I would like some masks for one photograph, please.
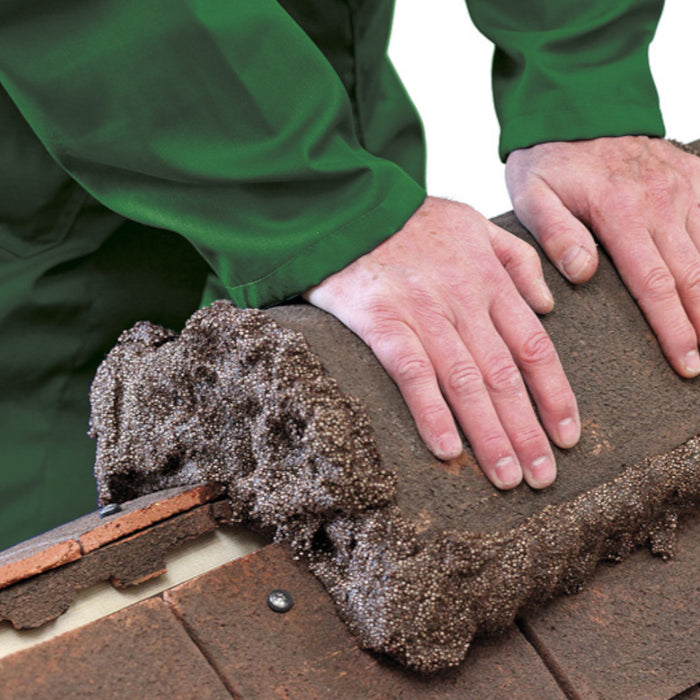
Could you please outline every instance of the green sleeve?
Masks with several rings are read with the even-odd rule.
[[[393,162],[373,156],[359,144],[347,91],[322,53],[275,0],[94,0],[88,1],[7,0],[0,5],[0,81],[46,148],[65,170],[103,204],[129,219],[182,234],[199,249],[240,306],[267,305],[306,289],[368,251],[399,229],[425,198],[424,190]]]
[[[501,127],[500,154],[503,161],[512,150],[546,141],[569,140],[629,134],[664,135],[664,129],[655,88],[648,63],[648,46],[653,36],[663,5],[663,0],[539,0],[532,2],[517,0],[468,0],[470,14],[478,29],[494,42],[493,81],[494,100]]]

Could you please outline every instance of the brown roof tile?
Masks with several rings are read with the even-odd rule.
[[[609,564],[600,566],[592,583],[578,595],[557,600],[542,610],[527,617],[524,625],[528,636],[545,659],[558,670],[558,675],[584,698],[613,698],[617,700],[648,700],[674,697],[700,680],[700,516],[681,531],[676,558],[665,562],[644,552],[637,552],[622,565]]]
[[[39,645],[0,660],[0,697],[9,700],[73,700],[77,698],[134,699],[210,698],[220,700],[230,700],[231,695],[160,598],[144,601],[86,626]]]
[[[164,598],[237,698],[255,700],[262,698],[333,698],[353,700],[361,698],[454,698],[476,700],[522,699],[563,700],[564,696],[532,648],[514,628],[502,639],[476,642],[472,653],[459,669],[429,677],[408,672],[380,657],[362,652],[336,614],[323,588],[302,563],[293,560],[287,547],[270,546],[165,592]],[[286,613],[274,613],[267,605],[267,596],[273,589],[284,589],[292,595],[295,605]]]

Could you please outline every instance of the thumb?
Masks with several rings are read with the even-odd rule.
[[[568,280],[574,283],[581,283],[589,280],[597,269],[598,260],[595,242],[590,232],[569,210],[549,186],[541,179],[533,178],[521,192],[511,194],[515,213],[523,224],[532,234],[540,244],[551,261]]]

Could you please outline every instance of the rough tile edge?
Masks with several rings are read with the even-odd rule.
[[[35,552],[20,560],[8,563],[0,568],[0,589],[22,580],[79,559],[82,555],[82,551],[78,541],[72,539],[60,542]]]
[[[37,629],[56,619],[69,610],[80,592],[102,582],[108,582],[116,589],[135,588],[167,572],[166,556],[170,551],[217,529],[220,524],[214,517],[212,503],[206,503],[167,519],[87,554],[66,566],[43,572],[33,578],[21,581],[0,591],[0,620],[7,620],[17,630]]]
[[[104,523],[80,536],[79,542],[84,555],[100,547],[137,532],[175,515],[211,501],[222,493],[222,488],[215,484],[205,484],[177,494],[170,498],[159,500],[140,509],[109,517]]]
[[[696,700],[700,699],[700,682],[670,699],[671,700]],[[700,142],[698,142],[698,143],[700,147]]]
[[[214,501],[223,494],[222,488],[214,484],[199,484],[192,487],[179,487],[144,496],[122,504],[122,511],[102,520],[98,512],[94,512],[20,543],[0,553],[0,590],[24,580],[80,559],[84,555],[106,545],[145,529],[157,523],[206,503]]]

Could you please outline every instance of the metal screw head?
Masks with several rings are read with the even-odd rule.
[[[290,610],[294,604],[294,601],[290,593],[281,589],[275,589],[269,593],[267,600],[268,607],[275,612],[284,613]]]
[[[100,518],[104,518],[119,512],[121,511],[121,506],[117,503],[111,503],[106,505],[99,509],[99,514]]]

